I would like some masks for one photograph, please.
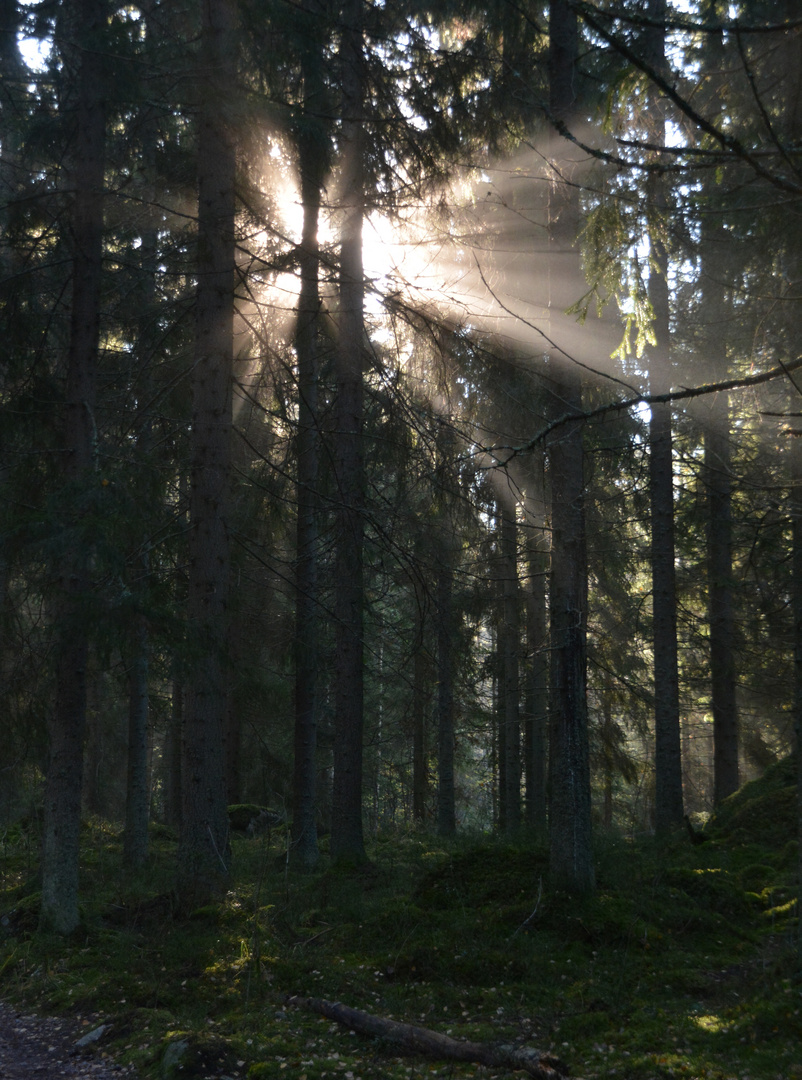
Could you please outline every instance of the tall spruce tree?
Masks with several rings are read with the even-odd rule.
[[[236,91],[234,0],[203,0],[200,48],[197,67],[198,115],[198,247],[196,297],[196,351],[192,374],[192,456],[189,501],[189,580],[188,613],[191,658],[185,693],[182,752],[182,812],[178,864],[179,907],[186,912],[219,896],[227,887],[230,863],[229,827],[226,801],[223,734],[227,714],[229,674],[227,660],[230,553],[230,487],[231,477],[233,328],[235,271],[235,114],[230,105]]]
[[[677,596],[675,568],[672,429],[672,411],[669,403],[652,403],[649,425],[649,475],[651,510],[651,546],[655,723],[655,823],[658,831],[666,831],[681,823],[683,814],[680,733],[677,628]],[[672,371],[668,253],[663,233],[666,210],[663,182],[658,173],[651,173],[648,180],[647,203],[654,209],[656,221],[648,233],[652,254],[648,291],[654,315],[654,333],[656,344],[649,357],[649,381],[651,394],[662,394],[672,388]],[[666,0],[650,0],[650,26],[645,32],[645,57],[650,67],[662,75],[666,72],[665,45]],[[661,95],[653,88],[649,93],[648,114],[654,125],[648,136],[661,148],[665,143],[665,116]]]
[[[364,122],[365,73],[363,0],[345,0],[341,14],[339,67],[342,90],[341,157],[341,208],[338,337],[336,352],[336,401],[335,405],[336,555],[335,588],[336,649],[335,728],[331,853],[334,862],[356,864],[366,861],[362,817],[364,698],[364,518],[365,496],[363,375],[365,367],[363,228],[365,213],[365,171],[366,133]]]
[[[88,607],[91,584],[91,528],[87,528],[103,489],[96,469],[97,429],[95,410],[100,326],[106,126],[105,105],[105,42],[107,11],[105,0],[73,0],[65,5],[57,47],[61,55],[64,92],[60,106],[67,137],[65,156],[65,187],[69,196],[71,279],[70,323],[63,410],[65,514],[62,549],[56,583],[56,697],[49,724],[49,756],[44,804],[41,925],[61,933],[71,933],[79,924],[78,893],[79,843],[90,636]]]
[[[319,679],[321,606],[319,588],[320,445],[319,386],[320,255],[319,234],[323,182],[327,161],[327,133],[322,122],[324,87],[322,77],[323,34],[325,29],[322,6],[310,1],[302,8],[300,68],[303,85],[303,109],[297,121],[298,162],[303,218],[299,260],[300,285],[295,336],[298,393],[296,563],[295,716],[293,806],[293,863],[310,870],[318,863],[316,806],[317,732],[321,688]]]
[[[549,759],[550,796],[549,811],[550,878],[554,887],[574,893],[592,892],[595,880],[591,838],[591,809],[586,681],[587,580],[584,505],[584,464],[581,378],[577,370],[566,369],[561,356],[550,357],[551,392],[556,408],[569,419],[551,438],[548,447],[551,486],[552,532],[549,606],[550,612],[551,683],[550,692]],[[554,121],[569,123],[577,104],[577,77],[578,32],[576,15],[568,0],[554,0],[549,11],[549,108]],[[551,187],[549,211],[549,268],[552,284],[550,306],[565,310],[569,304],[563,302],[565,283],[574,279],[569,267],[578,257],[574,247],[578,233],[577,193],[559,167],[559,141],[555,136],[550,147],[559,178]]]

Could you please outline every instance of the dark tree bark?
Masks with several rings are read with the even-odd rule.
[[[170,710],[167,730],[165,734],[164,746],[165,822],[180,830],[182,812],[182,754],[186,672],[183,658],[180,653],[174,651],[170,674]],[[178,478],[178,503],[182,534],[181,549],[185,552],[189,529],[188,506],[188,478],[185,470],[180,468]],[[179,594],[177,600],[178,605],[186,604],[186,597]],[[183,592],[183,585],[178,586]]]
[[[15,351],[12,344],[24,331],[18,308],[16,271],[21,265],[21,255],[10,240],[9,227],[13,202],[21,188],[18,166],[18,155],[21,133],[18,129],[19,100],[24,82],[24,69],[18,43],[18,33],[22,20],[22,14],[15,0],[0,0],[0,236],[4,240],[0,244],[0,336],[11,354]],[[10,645],[11,608],[9,590],[15,546],[8,537],[7,518],[12,502],[7,484],[9,477],[6,461],[0,471],[0,504],[7,508],[0,512],[0,710],[7,711],[8,678],[13,660],[13,650]],[[4,774],[4,791],[0,799],[0,811],[9,809],[15,799],[19,781],[17,774],[6,767]]]
[[[415,824],[424,825],[426,818],[426,808],[428,792],[428,774],[426,736],[427,729],[426,718],[426,672],[427,666],[422,651],[418,649],[414,658],[413,682],[412,725],[412,817]]]
[[[171,695],[169,721],[165,737],[164,752],[165,759],[164,772],[165,795],[164,814],[166,823],[180,830],[181,816],[181,755],[184,701],[184,688],[182,676],[175,670],[171,682]]]
[[[649,427],[649,463],[655,714],[655,826],[659,833],[683,824],[683,805],[677,638],[677,617],[674,532],[672,417],[670,405],[652,404]],[[653,268],[649,281],[649,294],[654,313],[654,332],[658,344],[649,357],[650,393],[657,394],[669,391],[672,382],[668,279],[668,255],[661,236],[652,230]],[[665,71],[665,0],[650,0],[649,14],[656,24],[645,33],[645,52],[655,70]],[[657,129],[653,136],[660,145],[665,141],[665,113],[653,91],[649,103],[649,114]],[[658,207],[664,202],[660,179],[655,175],[650,178],[650,202]]]
[[[455,781],[454,775],[455,751],[454,701],[452,677],[453,624],[452,581],[451,568],[442,564],[437,571],[437,659],[438,775],[437,804],[437,829],[440,836],[450,836],[456,832]]]
[[[427,706],[430,697],[428,690],[430,664],[425,650],[426,632],[425,602],[421,590],[416,590],[417,610],[417,639],[413,662],[412,716],[412,817],[416,826],[425,824],[429,781],[427,746]]]
[[[495,721],[495,734],[493,748],[493,759],[494,797],[495,803],[494,822],[501,832],[507,832],[507,766],[506,733],[504,711],[504,676],[503,653],[503,633],[501,627],[501,617],[497,610],[496,623],[494,628],[495,648],[492,661],[493,666],[492,698]],[[496,607],[500,609],[500,582],[496,580]]]
[[[729,403],[725,394],[720,394],[712,402],[710,421],[705,432],[705,468],[708,484],[708,559],[711,691],[714,734],[714,805],[718,804],[739,788],[739,734],[734,646],[735,623],[733,598],[731,453],[729,422]]]
[[[224,785],[227,805],[242,803],[242,734],[241,703],[238,699],[236,673],[241,670],[242,656],[242,646],[241,642],[242,622],[238,612],[231,611],[229,619],[229,632],[226,647],[227,693],[223,739],[224,749]]]
[[[520,646],[519,611],[519,586],[517,562],[517,538],[518,534],[515,503],[505,492],[505,497],[499,501],[502,604],[501,608],[499,657],[501,664],[500,678],[501,704],[499,715],[504,737],[499,741],[504,757],[504,811],[503,827],[506,832],[514,834],[521,826],[521,791],[519,652]]]
[[[127,778],[125,824],[123,843],[123,865],[130,869],[140,869],[147,861],[149,845],[148,827],[150,811],[149,744],[149,714],[150,627],[148,617],[143,611],[150,575],[149,537],[145,529],[139,540],[138,550],[133,560],[135,577],[133,590],[138,599],[138,609],[132,615],[132,625],[128,645],[128,680],[129,690]],[[137,322],[137,364],[142,374],[142,396],[147,403],[153,399],[152,363],[156,347],[154,327],[157,323],[155,311],[159,216],[155,209],[158,131],[157,114],[153,106],[146,103],[141,121],[142,141],[140,165],[146,181],[143,190],[145,220],[141,235],[139,279],[136,294]],[[136,453],[142,504],[147,505],[150,494],[150,455],[152,448],[152,417],[149,405],[145,405],[144,411],[138,418]],[[146,45],[154,45],[153,0],[142,4]]]
[[[20,185],[17,163],[21,134],[18,129],[19,99],[22,95],[22,85],[26,74],[19,49],[18,36],[23,17],[16,0],[0,0],[0,226],[6,228],[8,221],[7,208],[19,191]],[[6,253],[13,259],[13,252],[6,252],[4,247],[1,266],[5,271]]]
[[[550,585],[550,630],[551,666],[549,745],[550,804],[549,812],[550,876],[553,886],[576,894],[594,889],[586,681],[587,572],[585,533],[583,438],[582,420],[566,423],[548,445],[552,506],[552,545]],[[566,284],[578,279],[578,254],[575,249],[578,213],[574,189],[560,179],[551,186],[549,214],[549,239],[550,309],[564,313],[573,298],[565,297]],[[576,17],[567,0],[554,0],[550,7],[549,42],[550,107],[555,119],[567,121],[574,109],[578,31]],[[560,357],[550,357],[551,389],[557,407],[565,415],[582,413],[582,385],[578,373],[565,367]],[[553,155],[557,158],[557,139],[553,142]]]
[[[714,734],[714,806],[736,791],[739,785],[739,722],[737,704],[734,642],[735,624],[733,588],[732,517],[732,468],[730,406],[728,393],[722,392],[712,397],[704,423],[704,467],[708,496],[708,545],[707,558],[711,704]],[[719,217],[708,213],[703,216],[701,241],[702,297],[706,323],[704,335],[704,358],[710,381],[725,380],[728,374],[728,327],[732,315],[724,286],[727,234]],[[726,66],[721,35],[712,35],[706,51],[718,107],[726,112]],[[709,0],[707,17],[714,19],[718,16],[719,0]]]
[[[677,624],[674,549],[673,474],[671,411],[667,404],[652,405],[649,427],[650,449],[649,472],[651,515],[651,547],[655,713],[655,825],[658,832],[669,830],[682,823],[683,818],[677,641]],[[652,366],[651,392],[659,392],[656,369]],[[657,309],[657,300],[653,297],[652,303]],[[655,332],[662,333],[659,323]],[[650,291],[657,292],[656,284]]]
[[[797,762],[797,838],[799,843],[798,860],[798,903],[802,906],[802,435],[792,435],[791,460],[791,497],[792,585],[793,649],[793,699],[795,746]],[[802,967],[802,919],[797,934],[797,948],[798,966]]]
[[[360,864],[366,860],[362,815],[363,753],[364,586],[363,558],[365,485],[363,452],[364,284],[362,251],[365,135],[363,117],[364,74],[363,37],[363,0],[347,0],[343,3],[340,66],[342,85],[343,219],[340,246],[340,291],[339,340],[336,352],[336,442],[334,450],[337,489],[335,614],[337,635],[336,658],[335,724],[331,854],[334,863]]]
[[[134,615],[128,675],[129,692],[128,741],[125,824],[123,842],[123,865],[129,869],[139,869],[146,863],[148,854],[148,825],[150,808],[149,755],[149,687],[148,624],[145,616],[138,613]]]
[[[234,6],[231,0],[203,0],[199,83],[200,109],[198,125],[198,281],[196,295],[196,355],[192,378],[193,406],[190,505],[188,606],[191,662],[186,687],[182,753],[182,816],[178,863],[178,907],[184,912],[218,898],[228,885],[230,860],[223,737],[228,695],[226,660],[230,564],[229,501],[232,419],[233,314],[235,255],[235,150],[231,113],[226,107],[234,91],[233,50]]]
[[[319,463],[317,331],[320,305],[318,228],[326,155],[325,132],[315,118],[322,113],[322,56],[312,19],[321,16],[316,4],[306,4],[308,36],[300,61],[304,86],[304,108],[298,140],[303,222],[299,257],[301,285],[298,306],[295,343],[298,366],[297,504],[296,539],[297,552],[296,577],[295,703],[292,863],[302,869],[312,870],[319,861],[316,814],[316,759],[318,712],[319,625],[318,566]]]
[[[60,557],[57,610],[56,700],[48,725],[50,747],[44,806],[41,926],[62,933],[71,933],[79,924],[78,897],[79,843],[89,641],[88,620],[83,608],[90,586],[90,552],[81,519],[90,508],[97,435],[95,423],[96,370],[99,337],[103,235],[105,129],[103,41],[107,11],[104,0],[73,0],[64,10],[64,40],[59,43],[69,88],[63,107],[71,127],[65,167],[67,191],[71,191],[70,232],[72,251],[72,297],[64,412],[64,480],[73,502],[65,534],[66,545]]]
[[[548,633],[546,587],[548,571],[548,542],[546,536],[545,486],[543,472],[544,460],[542,450],[535,452],[529,471],[529,490],[526,495],[525,548],[528,579],[525,592],[527,658],[525,676],[524,765],[526,824],[539,830],[546,829],[546,769],[548,710]]]

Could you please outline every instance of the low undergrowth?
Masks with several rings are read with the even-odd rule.
[[[759,840],[752,836],[742,799],[699,846],[680,833],[669,842],[599,839],[597,894],[581,903],[548,889],[546,852],[535,843],[474,838],[451,845],[417,834],[382,838],[372,846],[370,867],[345,875],[326,867],[305,877],[288,872],[282,853],[283,833],[234,841],[235,879],[224,902],[180,922],[173,919],[170,889],[176,838],[163,828],[154,829],[148,873],[127,878],[120,874],[120,829],[92,821],[85,830],[82,931],[68,941],[39,934],[30,835],[13,829],[0,840],[0,995],[27,1007],[79,1016],[88,1028],[109,1024],[96,1050],[136,1064],[144,1077],[199,1076],[323,1078],[486,1077],[504,1074],[477,1066],[398,1057],[390,1046],[362,1038],[291,1004],[292,995],[320,997],[473,1040],[521,1040],[567,1060],[578,1077],[802,1079],[802,993],[796,952],[796,849],[788,807],[783,804],[784,828],[766,804],[770,786],[757,789]],[[780,784],[773,797],[788,804],[787,785]]]

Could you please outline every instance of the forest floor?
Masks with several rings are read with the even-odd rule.
[[[105,1053],[94,1053],[94,1035],[103,1025],[92,1026],[92,1019],[87,1017],[50,1017],[39,1015],[28,1015],[0,1002],[0,1079],[5,1080],[122,1080],[127,1077],[131,1080],[135,1077],[133,1066],[120,1065]]]
[[[154,828],[148,873],[130,879],[120,872],[120,828],[90,821],[84,829],[83,927],[69,942],[37,933],[36,839],[20,827],[0,836],[0,998],[20,1009],[108,1025],[93,1051],[134,1066],[142,1078],[198,1077],[393,1080],[439,1076],[488,1080],[513,1076],[509,1069],[405,1055],[389,1040],[365,1037],[291,1002],[294,995],[328,1000],[470,1041],[535,1047],[567,1062],[574,1077],[627,1080],[802,1080],[802,982],[797,949],[795,799],[792,767],[783,762],[729,801],[696,845],[684,831],[666,842],[598,836],[596,896],[578,902],[548,889],[546,851],[535,842],[473,837],[448,845],[426,834],[387,835],[370,846],[371,865],[353,874],[322,870],[302,877],[287,871],[283,829],[255,839],[235,838],[233,887],[222,904],[174,921],[170,893],[176,838],[162,826]]]

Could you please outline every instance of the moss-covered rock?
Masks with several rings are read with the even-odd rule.
[[[248,826],[253,819],[259,816],[260,813],[268,809],[258,804],[247,803],[245,804],[233,804],[228,807],[229,826],[234,831],[246,833]]]
[[[188,1078],[216,1075],[236,1067],[236,1054],[223,1039],[203,1033],[173,1031],[165,1038],[162,1049],[160,1067],[162,1080],[188,1080]]]
[[[796,798],[797,764],[795,756],[790,756],[770,767],[762,777],[745,784],[719,806],[707,826],[706,833],[716,839],[743,845],[753,844],[765,849],[780,851],[797,833],[797,807]]]

